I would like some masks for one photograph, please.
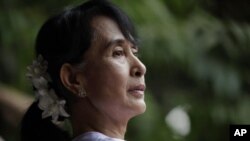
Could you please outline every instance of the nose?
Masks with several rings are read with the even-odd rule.
[[[136,57],[132,57],[134,58],[133,61],[132,65],[130,66],[132,66],[131,69],[131,75],[134,77],[140,77],[144,76],[146,72],[146,68],[144,64],[139,60],[140,59]]]

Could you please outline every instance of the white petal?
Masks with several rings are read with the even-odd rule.
[[[52,121],[57,121],[59,117],[59,113],[55,111],[53,111],[52,116]]]
[[[39,89],[37,92],[37,93],[39,96],[43,96],[48,94],[48,90],[46,89]]]
[[[67,117],[71,116],[65,111],[66,110],[62,107],[60,107],[59,111],[60,109],[60,116]]]
[[[50,89],[49,92],[49,94],[51,97],[55,102],[58,101],[58,98],[54,90],[55,89]]]
[[[48,117],[52,115],[51,113],[52,112],[48,110],[44,110],[42,114],[42,117],[43,119]]]
[[[40,98],[39,99],[38,107],[43,110],[50,110],[48,109],[52,106],[50,105],[53,105],[54,102],[52,98],[51,100],[51,97],[47,94],[43,96],[38,97]]]
[[[48,88],[48,84],[47,80],[43,77],[38,77],[40,78],[34,78],[33,77],[32,82],[35,88],[40,89],[44,88]]]
[[[64,100],[60,100],[59,103],[62,107],[66,104],[66,101]]]

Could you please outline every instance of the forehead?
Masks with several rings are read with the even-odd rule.
[[[107,41],[117,39],[123,39],[125,38],[121,32],[116,22],[110,18],[105,16],[97,16],[92,20],[91,25],[94,30],[94,39],[92,40],[99,39],[105,40]]]

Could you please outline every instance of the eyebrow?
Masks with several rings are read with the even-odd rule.
[[[107,43],[105,46],[107,48],[111,47],[115,45],[127,44],[130,42],[124,39],[115,39],[113,40],[112,40],[108,42]],[[130,44],[132,44],[131,48],[133,48],[137,50],[139,50],[138,46],[133,43]]]

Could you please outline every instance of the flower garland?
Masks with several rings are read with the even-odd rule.
[[[58,97],[53,89],[49,87],[49,82],[53,82],[52,81],[47,71],[48,63],[47,61],[43,59],[42,55],[38,55],[37,59],[33,61],[32,65],[28,66],[27,69],[28,71],[26,75],[30,80],[36,90],[35,95],[36,100],[38,100],[38,107],[43,111],[42,116],[43,119],[51,116],[52,118],[52,122],[56,124],[58,122],[59,116],[64,117],[69,117],[69,114],[65,111],[64,107],[66,103],[66,101],[58,98]]]

